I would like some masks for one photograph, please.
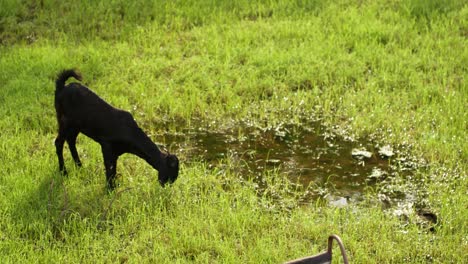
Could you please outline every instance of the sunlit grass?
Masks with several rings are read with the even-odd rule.
[[[156,1],[115,1],[111,3],[95,1],[26,1],[22,6],[13,1],[0,1],[0,167],[0,254],[5,262],[43,262],[222,263],[275,263],[324,251],[328,234],[337,233],[343,238],[352,261],[357,263],[462,262],[467,258],[466,228],[466,166],[468,157],[466,63],[468,55],[466,39],[467,6],[461,1],[431,1],[427,6],[421,1],[332,1]],[[53,141],[56,135],[56,123],[53,105],[54,78],[61,69],[79,67],[85,84],[113,105],[128,110],[156,142],[164,131],[181,133],[184,126],[207,127],[217,130],[245,123],[261,127],[272,127],[285,122],[301,123],[305,119],[317,119],[337,131],[402,148],[427,161],[430,167],[411,179],[396,179],[403,184],[421,186],[424,203],[438,215],[439,222],[434,233],[419,225],[414,212],[406,218],[398,218],[375,202],[377,191],[368,188],[364,203],[339,209],[328,207],[323,199],[304,205],[299,202],[300,192],[277,171],[265,171],[263,176],[269,187],[260,191],[248,175],[239,175],[235,161],[228,158],[212,169],[202,161],[188,160],[181,152],[182,170],[179,180],[169,188],[161,188],[157,183],[155,171],[144,162],[130,155],[121,157],[118,170],[120,187],[116,193],[107,195],[100,146],[82,135],[78,138],[78,149],[85,167],[75,169],[66,148],[65,157],[71,174],[65,179],[58,172]]]

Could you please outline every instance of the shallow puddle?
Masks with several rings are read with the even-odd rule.
[[[330,198],[330,204],[338,206],[346,205],[350,201],[359,200],[365,187],[373,184],[380,179],[390,177],[396,173],[405,174],[411,173],[411,168],[400,161],[389,146],[377,147],[368,142],[347,141],[342,138],[326,132],[320,125],[314,124],[309,129],[291,125],[284,126],[274,129],[262,129],[250,127],[242,127],[221,132],[212,132],[205,130],[196,130],[186,129],[182,133],[174,135],[167,134],[163,136],[164,145],[170,144],[170,149],[176,149],[185,156],[188,162],[192,160],[205,161],[214,166],[218,164],[221,159],[228,157],[240,160],[240,172],[247,177],[260,177],[267,170],[277,169],[281,173],[286,175],[292,182],[299,182],[305,185],[313,184],[319,188],[323,186],[328,186],[326,191]]]

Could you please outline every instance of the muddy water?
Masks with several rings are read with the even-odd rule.
[[[240,160],[240,172],[248,177],[260,177],[267,170],[276,169],[294,182],[299,182],[305,185],[313,184],[318,187],[323,186],[328,186],[328,192],[334,197],[332,203],[343,203],[343,197],[346,197],[347,201],[359,198],[362,194],[364,187],[375,183],[379,178],[392,176],[397,173],[410,173],[408,170],[392,161],[395,156],[378,154],[380,149],[368,142],[362,142],[348,141],[327,132],[319,125],[315,124],[307,128],[289,125],[276,128],[263,129],[248,127],[240,127],[221,132],[212,132],[205,130],[186,129],[182,133],[174,135],[165,134],[162,144],[183,154],[187,160],[205,161],[214,166],[222,159],[228,156]]]

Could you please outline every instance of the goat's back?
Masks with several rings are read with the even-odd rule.
[[[78,83],[70,83],[56,95],[55,102],[58,118],[66,121],[68,125],[74,127],[88,136],[98,141],[107,140],[111,137],[116,138],[128,136],[132,130],[138,127],[131,114],[123,110],[113,107],[88,88]]]

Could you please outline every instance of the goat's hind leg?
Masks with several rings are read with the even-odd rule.
[[[76,165],[80,168],[82,164],[79,157],[76,147],[76,139],[80,131],[74,130],[67,133],[67,135],[66,141],[67,141],[71,154],[74,160]]]
[[[64,131],[60,130],[58,135],[56,139],[55,140],[56,153],[58,158],[59,168],[60,172],[64,175],[67,175],[67,172],[64,164],[63,153],[63,146],[65,141],[65,137],[63,132]]]

